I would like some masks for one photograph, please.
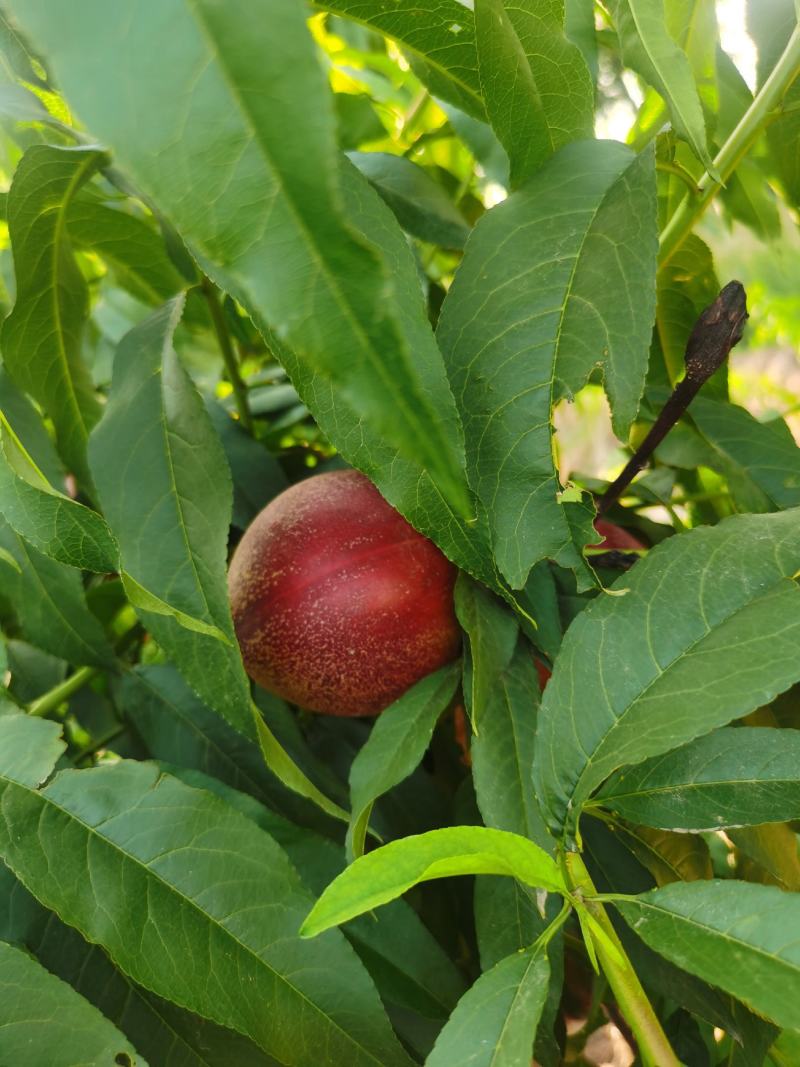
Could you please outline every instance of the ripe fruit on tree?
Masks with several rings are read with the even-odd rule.
[[[376,715],[424,676],[458,656],[461,639],[452,601],[456,569],[430,540],[417,532],[389,505],[365,476],[352,470],[323,473],[296,484],[275,498],[253,521],[237,547],[229,571],[229,591],[235,628],[247,673],[264,688],[305,708],[332,715]]]

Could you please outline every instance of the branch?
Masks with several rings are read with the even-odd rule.
[[[598,514],[602,515],[616,502],[634,478],[645,466],[656,448],[683,414],[701,387],[726,360],[731,350],[741,339],[748,314],[746,306],[746,293],[740,282],[732,281],[723,288],[713,304],[702,312],[689,337],[685,353],[686,376],[679,382],[645,438],[622,472],[606,490],[598,503]]]

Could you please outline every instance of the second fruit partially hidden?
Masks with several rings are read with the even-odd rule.
[[[300,706],[323,713],[346,716],[377,714],[423,677],[458,656],[461,638],[452,603],[456,569],[433,543],[413,529],[362,474],[349,470],[319,474],[295,485],[273,500],[253,521],[236,550],[229,570],[229,587],[234,623],[246,670],[261,686]]]

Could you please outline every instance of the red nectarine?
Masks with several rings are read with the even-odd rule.
[[[614,550],[623,551],[639,550],[646,546],[627,530],[605,519],[597,518],[594,524],[596,530],[602,539],[599,545],[593,545],[592,547],[601,548],[610,551]]]
[[[367,478],[352,469],[315,475],[280,494],[253,521],[236,549],[229,571],[229,590],[236,633],[248,674],[266,689],[302,707],[333,715],[376,715],[422,677],[457,657],[461,639],[453,605],[456,569],[432,542],[413,529],[383,498]]]

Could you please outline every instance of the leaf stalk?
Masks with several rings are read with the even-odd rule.
[[[722,184],[729,178],[742,158],[747,154],[783,97],[800,72],[800,26],[796,26],[778,62],[750,105],[713,160],[713,170],[720,176]],[[699,219],[722,186],[707,170],[697,182],[697,195],[686,195],[661,234],[659,269],[663,269],[692,230]]]
[[[61,705],[87,684],[99,673],[98,668],[87,666],[79,668],[63,681],[29,704],[27,708],[28,714],[39,717],[45,717],[57,711]]]
[[[573,888],[584,896],[583,907],[606,936],[602,939],[597,938],[595,945],[599,961],[620,1008],[636,1039],[643,1064],[647,1067],[681,1067],[680,1061],[674,1052],[603,905],[596,899],[596,889],[580,854],[576,852],[566,853],[565,862],[568,879]]]
[[[204,275],[200,283],[200,288],[208,307],[225,368],[232,387],[240,421],[247,431],[252,434],[254,426],[249,404],[247,387],[241,375],[237,359],[219,299],[218,291],[209,278]]]

